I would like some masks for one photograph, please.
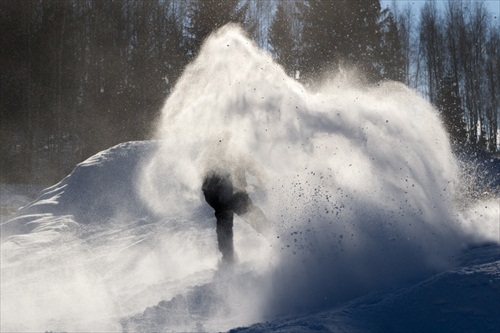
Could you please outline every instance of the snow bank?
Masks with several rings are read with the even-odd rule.
[[[30,204],[29,200],[18,212],[20,216],[2,224],[2,237],[16,234],[42,231],[49,232],[74,228],[80,224],[101,224],[120,215],[131,220],[135,220],[150,213],[146,210],[145,205],[137,194],[135,188],[135,180],[137,176],[138,163],[156,149],[156,142],[130,142],[118,145],[95,155],[80,164],[66,177],[58,183],[41,191],[37,199]]]
[[[137,164],[157,147],[154,142],[129,142],[121,144],[97,154],[78,165],[70,175],[55,185],[44,190],[36,201],[23,208],[23,213],[28,214],[33,212],[40,213],[51,213],[55,215],[73,215],[78,222],[86,224],[103,222],[114,216],[119,212],[132,213],[138,216],[145,214],[144,205],[135,192],[135,181],[137,174]]]
[[[57,184],[42,191],[38,198],[18,211],[18,217],[2,223],[1,266],[1,331],[116,331],[120,329],[120,318],[142,310],[149,305],[174,296],[182,288],[210,279],[217,261],[216,243],[213,225],[200,223],[204,218],[187,220],[158,217],[146,207],[136,190],[137,173],[145,159],[157,148],[157,141],[123,143],[95,155],[77,166],[72,173]]]

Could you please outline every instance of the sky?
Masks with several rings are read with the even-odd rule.
[[[420,8],[425,4],[426,0],[381,0],[382,9],[388,6],[392,6],[392,3],[395,1],[400,8],[404,7],[408,2],[413,7],[414,7],[416,12],[419,12]],[[484,2],[489,11],[492,13],[498,25],[500,22],[500,1],[496,0],[484,0]],[[439,3],[445,4],[448,0],[438,0]]]

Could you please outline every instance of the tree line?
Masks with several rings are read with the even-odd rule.
[[[420,13],[420,24],[418,29],[419,47],[419,66],[416,80],[422,80],[421,85],[429,99],[442,113],[443,119],[452,139],[459,144],[469,143],[476,149],[493,152],[499,149],[499,133],[498,122],[500,114],[500,47],[500,25],[495,21],[482,2],[474,2],[461,0],[449,1],[445,4],[443,13],[438,10],[436,2],[427,2]]]
[[[403,82],[420,91],[442,111],[445,123],[456,142],[468,143],[493,152],[497,150],[499,102],[499,28],[494,26],[491,17],[480,3],[450,0],[444,10],[438,10],[435,2],[427,2],[419,16],[411,12],[411,8],[382,8],[378,0],[45,0],[1,0],[0,8],[0,60],[2,65],[0,91],[1,182],[54,182],[69,172],[75,164],[101,150],[123,141],[147,139],[165,98],[171,91],[184,68],[197,54],[205,38],[213,31],[229,22],[238,22],[260,47],[267,49],[291,76],[309,85],[326,71],[343,67],[355,68],[364,75],[365,83],[374,84],[382,80],[395,80]]]

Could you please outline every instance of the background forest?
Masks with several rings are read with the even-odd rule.
[[[382,80],[400,81],[419,91],[441,111],[445,125],[457,147],[468,147],[468,151],[496,152],[499,148],[500,80],[500,27],[497,20],[480,1],[452,0],[439,3],[428,1],[417,14],[411,6],[383,8],[377,0],[108,0],[0,0],[0,102],[1,182],[53,183],[65,175],[79,162],[101,150],[123,141],[147,139],[163,103],[187,64],[196,56],[204,39],[214,30],[229,22],[238,22],[261,48],[267,49],[292,77],[310,86],[327,70],[354,68],[364,74],[363,82],[375,85]]]

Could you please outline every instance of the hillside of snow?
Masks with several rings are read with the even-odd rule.
[[[483,169],[460,163],[454,156],[436,110],[419,95],[400,84],[390,82],[374,87],[364,87],[344,73],[315,87],[305,87],[287,76],[270,55],[258,49],[236,26],[227,26],[208,39],[197,58],[190,64],[165,103],[152,141],[128,142],[106,149],[78,165],[69,175],[18,210],[15,218],[1,222],[1,331],[138,331],[290,331],[387,332],[498,331],[500,324],[499,290],[500,286],[500,202],[496,193],[474,185]],[[247,191],[253,202],[266,214],[274,234],[263,237],[236,216],[234,230],[238,262],[233,266],[221,265],[215,231],[215,216],[200,192],[204,174],[211,170],[239,170],[246,170]],[[492,174],[487,184],[494,186],[497,159],[486,163]]]

